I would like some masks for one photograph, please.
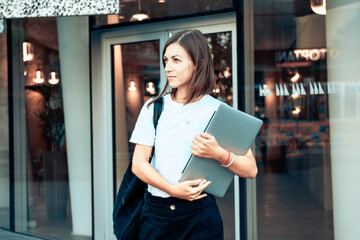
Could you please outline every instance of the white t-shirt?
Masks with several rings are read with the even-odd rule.
[[[155,153],[151,163],[152,165],[159,173],[163,177],[169,182],[173,184],[177,184],[182,175],[182,171],[191,155],[191,149],[192,141],[196,134],[202,133],[205,129],[212,115],[217,109],[222,102],[208,95],[203,96],[199,101],[187,104],[178,103],[172,100],[171,95],[167,93],[164,97],[163,111],[159,119],[155,138],[155,132],[153,124],[153,103],[148,109],[147,104],[152,100],[150,99],[145,103],[141,110],[131,137],[129,142],[149,146],[154,146],[155,141]],[[163,191],[150,185],[149,184],[148,190],[152,195],[162,197],[169,197],[169,195]]]

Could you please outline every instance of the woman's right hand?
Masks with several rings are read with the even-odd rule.
[[[190,180],[182,182],[178,184],[173,185],[173,186],[169,194],[173,197],[174,197],[190,201],[192,201],[200,199],[205,197],[208,195],[205,193],[203,193],[204,189],[209,186],[211,182],[203,179],[200,179],[196,180]]]

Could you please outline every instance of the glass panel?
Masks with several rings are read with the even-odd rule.
[[[93,17],[94,23],[94,27],[98,26],[114,24],[119,23],[124,23],[132,21],[139,21],[149,19],[157,19],[165,17],[186,15],[190,14],[199,13],[210,12],[215,10],[219,10],[223,9],[232,8],[232,0],[200,0],[196,1],[190,0],[125,0],[121,2],[120,9],[121,14],[117,15],[97,16]],[[148,16],[142,15],[144,16],[139,15],[138,14],[139,18],[135,18],[137,13],[144,13]]]
[[[9,149],[9,116],[8,87],[8,73],[7,50],[7,34],[0,34],[0,97],[0,160],[0,223],[0,227],[10,229],[10,178],[9,174],[10,172]]]
[[[326,46],[325,21],[325,16],[314,14],[310,8],[310,1],[288,1],[282,0],[266,1],[254,0],[254,34],[255,78],[255,115],[264,120],[264,124],[256,140],[256,158],[258,162],[259,172],[257,179],[257,205],[258,239],[333,239],[333,216],[332,177],[330,159],[329,95],[333,93],[329,86],[327,67],[327,61],[332,50]]]
[[[115,118],[116,139],[115,144],[116,158],[115,162],[116,170],[115,174],[116,178],[116,182],[114,192],[116,193],[128,164],[132,157],[134,146],[129,140],[142,106],[151,96],[155,96],[159,94],[160,73],[160,63],[159,40],[151,41],[114,45],[112,49],[113,53],[113,75]]]
[[[82,56],[81,48],[77,48],[76,57],[72,52],[67,56],[68,49],[77,44],[78,38],[72,34],[70,43],[66,37],[71,30],[70,25],[77,25],[77,18],[72,18],[70,24],[65,19],[49,18],[30,18],[22,20],[23,24],[24,41],[18,42],[14,40],[13,45],[20,45],[23,52],[24,72],[19,75],[24,77],[25,105],[26,133],[22,133],[26,136],[27,148],[26,156],[27,162],[27,228],[22,230],[28,234],[47,238],[66,239],[91,239],[92,228],[91,223],[91,178],[86,176],[90,176],[90,148],[83,148],[87,143],[90,147],[90,137],[83,134],[82,127],[78,125],[74,130],[74,122],[87,126],[87,131],[90,132],[90,114],[81,118],[77,115],[81,112],[90,113],[89,102],[89,80],[87,67],[85,79],[78,76],[82,71],[82,65],[77,64],[76,71],[70,72],[67,64],[75,59],[79,62],[78,55]],[[85,104],[81,105],[83,96],[88,96]],[[89,41],[84,38],[80,44],[86,45]],[[74,154],[74,147],[76,152],[80,152],[87,157]],[[84,29],[85,37],[88,33],[86,23]],[[69,91],[69,87],[76,90],[75,94]],[[88,64],[88,57],[81,59]],[[57,26],[61,26],[61,35]],[[77,76],[74,82],[71,76]],[[77,135],[74,142],[74,131]],[[62,27],[66,25],[66,32]],[[84,210],[80,206],[87,206]],[[22,221],[18,217],[15,221]],[[85,53],[88,55],[88,46]],[[58,47],[60,42],[62,48]],[[78,88],[79,83],[82,89]],[[62,22],[57,24],[57,20]],[[81,208],[81,213],[77,212]],[[86,219],[82,219],[86,215]]]
[[[212,52],[215,73],[217,76],[216,86],[214,90],[212,95],[216,98],[232,106],[233,104],[232,69],[232,37],[231,32],[217,32],[219,33],[208,34],[204,34],[206,37]]]
[[[218,32],[216,33],[208,34],[204,34],[208,41],[212,53],[214,65],[215,73],[217,77],[216,85],[212,95],[216,98],[232,106],[233,104],[232,72],[232,32]],[[216,197],[219,209],[223,220],[224,228],[224,239],[234,239],[235,235],[235,225],[234,221],[235,217],[234,200],[234,184],[232,183],[224,197],[220,198]]]

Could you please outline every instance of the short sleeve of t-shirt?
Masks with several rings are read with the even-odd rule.
[[[155,130],[153,124],[153,112],[154,104],[151,104],[148,108],[147,105],[152,99],[149,99],[143,106],[141,110],[135,125],[135,127],[132,133],[132,135],[130,139],[130,142],[147,146],[152,146],[154,145],[155,135]]]

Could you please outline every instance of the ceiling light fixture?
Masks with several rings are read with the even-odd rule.
[[[51,84],[54,85],[58,83],[59,83],[59,77],[58,79],[56,75],[58,74],[54,71],[53,70],[50,74],[50,79],[47,81]]]
[[[146,91],[151,94],[152,94],[152,95],[156,93],[156,90],[153,82],[148,82],[146,85]]]
[[[32,44],[29,42],[23,42],[23,61],[25,62],[33,60],[34,56],[34,52]]]
[[[300,75],[297,71],[290,79],[293,83],[298,81],[300,77]]]
[[[137,89],[135,85],[135,81],[133,80],[131,80],[130,83],[130,87],[127,89],[130,91],[136,91]]]
[[[33,82],[39,84],[43,83],[44,81],[44,79],[42,71],[38,69],[37,71],[36,69],[36,78],[33,79]]]
[[[142,1],[138,0],[138,12],[136,13],[131,17],[130,21],[140,21],[145,20],[150,18],[146,13],[146,12],[141,10],[141,2]]]
[[[312,11],[313,11],[317,14],[322,15],[326,15],[326,0],[311,0],[310,3],[310,4]]]

